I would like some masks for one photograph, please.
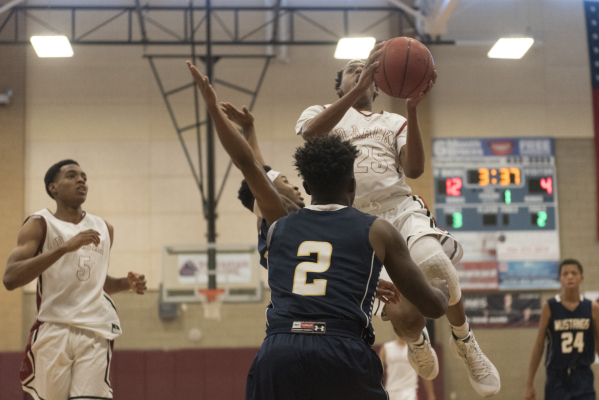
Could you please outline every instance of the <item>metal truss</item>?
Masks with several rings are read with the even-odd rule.
[[[176,88],[165,88],[154,60],[169,58],[192,59],[194,64],[203,63],[206,75],[213,84],[221,85],[251,96],[250,112],[254,106],[273,55],[272,49],[287,46],[334,46],[342,36],[364,35],[381,24],[388,22],[397,29],[388,36],[413,36],[427,44],[454,44],[437,37],[434,42],[422,31],[418,13],[404,5],[396,7],[286,7],[278,0],[271,7],[211,7],[211,0],[205,0],[205,6],[193,7],[193,0],[188,7],[166,7],[142,5],[140,0],[135,0],[135,6],[13,6],[7,15],[0,18],[0,45],[30,45],[29,38],[23,24],[26,20],[31,32],[41,28],[46,32],[67,36],[73,45],[145,46],[146,51],[153,46],[188,46],[190,52],[186,54],[147,54],[143,56],[148,60],[195,181],[201,195],[207,227],[209,288],[216,288],[216,210],[232,165],[230,161],[217,193],[215,178],[215,161],[213,124],[207,111],[203,120],[200,116],[200,104],[197,86],[192,82]],[[242,87],[222,79],[214,79],[214,65],[223,58],[256,58],[265,60],[256,88]],[[170,97],[175,94],[192,88],[196,122],[183,126],[177,120]],[[199,163],[197,170],[192,160],[190,149],[184,140],[183,133],[195,130]],[[252,49],[251,54],[213,54],[213,46],[244,47]],[[374,21],[365,27],[354,29],[355,21],[369,18]],[[197,54],[198,45],[203,47],[203,54]],[[201,131],[205,132],[206,144],[202,142]],[[256,24],[256,15],[265,17]],[[206,160],[202,159],[205,145]],[[256,49],[265,51],[256,54]],[[55,21],[61,22],[58,27]]]
[[[389,20],[396,20],[397,32],[392,36],[414,36],[425,43],[444,44],[453,43],[438,39],[433,42],[427,34],[419,29],[415,16],[397,7],[288,7],[279,5],[256,7],[212,7],[208,5],[200,7],[178,7],[141,5],[140,0],[136,0],[136,6],[14,6],[7,16],[0,20],[0,44],[29,44],[29,37],[19,26],[25,20],[29,20],[32,26],[39,25],[48,31],[67,36],[73,45],[207,45],[209,36],[201,28],[213,21],[215,29],[211,32],[211,45],[216,46],[264,46],[281,45],[290,46],[336,45],[340,37],[364,33]],[[368,26],[357,31],[352,28],[350,21],[376,14],[381,17]],[[317,31],[323,39],[301,39],[306,30],[298,27],[298,21],[306,22],[312,31]],[[272,13],[272,19],[256,25],[253,20],[257,13]],[[286,19],[286,40],[278,34],[282,18]],[[337,30],[324,25],[323,20],[334,22],[343,28]],[[272,28],[272,38],[264,38],[264,29]],[[48,21],[62,20],[61,26],[53,26]],[[247,28],[248,23],[255,26]]]

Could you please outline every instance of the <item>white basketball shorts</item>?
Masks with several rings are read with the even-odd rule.
[[[113,399],[109,376],[110,364],[112,357],[112,341],[102,337],[88,330],[73,327],[66,324],[42,322],[36,322],[31,332],[20,374],[23,390],[29,393],[35,400],[98,399]]]
[[[424,201],[419,197],[415,195],[405,196],[404,200],[398,200],[398,204],[392,208],[375,215],[392,223],[400,232],[410,250],[417,240],[425,236],[433,236],[438,239],[445,253],[454,265],[460,261],[463,255],[463,251],[462,247],[453,237],[450,233],[436,226],[436,222],[432,214],[428,209]],[[373,310],[374,315],[380,316],[384,305],[376,298]],[[391,280],[384,267],[379,278],[389,281]]]

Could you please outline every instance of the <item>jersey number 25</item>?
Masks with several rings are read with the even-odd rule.
[[[327,242],[322,242],[306,241],[301,244],[298,249],[298,256],[310,256],[311,253],[316,253],[317,257],[316,262],[303,262],[297,265],[295,272],[292,292],[304,296],[324,296],[326,293],[327,279],[314,279],[312,283],[307,283],[307,273],[322,273],[329,270],[332,252],[332,245]]]

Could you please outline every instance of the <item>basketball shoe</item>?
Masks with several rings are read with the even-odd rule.
[[[485,397],[493,395],[500,391],[500,378],[497,369],[485,355],[481,351],[472,331],[469,331],[468,336],[463,339],[458,339],[452,334],[449,341],[449,345],[453,354],[462,361],[468,371],[470,383],[477,393]]]
[[[422,333],[424,337],[424,343],[417,345],[413,343],[408,343],[408,358],[410,363],[419,376],[427,380],[432,380],[438,375],[439,367],[438,359],[435,351],[431,345],[428,333],[426,328],[424,328]]]

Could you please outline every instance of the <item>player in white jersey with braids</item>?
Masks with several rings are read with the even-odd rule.
[[[142,295],[147,288],[144,276],[130,272],[126,278],[113,278],[107,275],[110,251],[113,241],[113,227],[101,218],[82,211],[81,206],[87,195],[86,175],[74,160],[64,160],[50,167],[45,177],[46,192],[57,202],[56,213],[45,209],[35,213],[26,220],[19,233],[17,246],[9,257],[3,280],[5,287],[10,290],[23,286],[37,278],[37,319],[32,329],[20,373],[23,389],[38,400],[97,399],[113,399],[109,373],[113,340],[122,333],[115,306],[109,294],[130,290]]]
[[[435,277],[447,280],[451,294],[447,316],[453,332],[450,342],[450,347],[466,366],[472,386],[480,395],[487,396],[497,393],[500,388],[500,379],[497,370],[480,349],[466,320],[457,273],[454,266],[462,257],[462,247],[449,233],[437,227],[432,215],[421,198],[412,194],[404,178],[418,178],[424,171],[425,156],[417,116],[417,106],[432,87],[436,74],[429,83],[428,89],[415,98],[407,99],[407,119],[399,115],[386,112],[374,113],[371,108],[378,93],[373,76],[374,71],[379,64],[377,60],[381,52],[382,42],[373,49],[367,61],[351,60],[338,74],[335,87],[339,98],[334,104],[311,106],[303,112],[296,125],[296,133],[306,140],[327,134],[338,135],[354,144],[360,152],[354,166],[357,185],[354,207],[362,211],[384,218],[396,226],[408,244],[412,258],[419,266],[429,281]],[[408,342],[410,363],[423,379],[433,379],[438,373],[438,361],[425,328],[425,319],[408,301],[402,301],[398,304],[376,305],[384,319],[389,318],[397,334]],[[384,271],[380,276],[386,280]]]

